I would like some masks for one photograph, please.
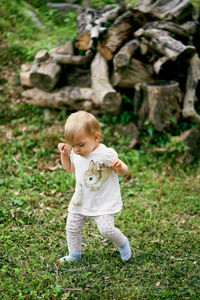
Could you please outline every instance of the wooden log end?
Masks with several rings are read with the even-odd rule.
[[[119,111],[119,108],[121,104],[121,95],[115,91],[113,89],[113,91],[106,93],[101,104],[101,107],[106,110],[106,111],[111,113],[115,113]]]
[[[48,92],[52,91],[52,90],[55,86],[57,82],[57,80],[52,80],[50,76],[46,74],[42,74],[36,73],[32,72],[34,73],[30,73],[30,79],[31,83],[33,86],[45,91]]]
[[[114,61],[116,67],[115,68],[115,69],[120,68],[127,66],[128,66],[130,59],[129,57],[124,55],[125,54],[118,54],[115,59],[115,63]]]
[[[103,45],[99,42],[98,41],[97,48],[97,49],[101,54],[107,61],[111,60],[113,58],[113,54],[109,48],[105,46],[101,46]]]
[[[33,87],[33,85],[31,81],[30,80],[30,73],[28,72],[21,72],[20,75],[20,82],[22,86],[31,87]]]
[[[74,44],[75,47],[80,50],[88,50],[90,47],[90,43],[91,39],[90,35],[88,31],[85,31],[85,32],[77,36]]]

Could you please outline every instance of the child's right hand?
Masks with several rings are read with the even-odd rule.
[[[59,149],[61,154],[68,155],[69,155],[69,153],[70,149],[68,145],[64,143],[59,143],[58,145],[58,149]]]

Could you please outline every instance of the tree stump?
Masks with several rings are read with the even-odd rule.
[[[136,115],[137,113],[139,122],[138,127],[142,127],[141,121],[142,119],[143,123],[146,117],[154,126],[156,130],[161,131],[168,128],[172,125],[176,125],[180,117],[180,106],[179,104],[182,100],[182,95],[179,86],[178,82],[160,81],[162,82],[157,82],[145,84],[141,84],[138,86],[137,97],[137,102],[138,104],[141,96],[141,102],[139,106],[138,112],[134,111]]]

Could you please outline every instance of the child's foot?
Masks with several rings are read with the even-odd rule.
[[[69,254],[69,255],[63,257],[58,260],[61,264],[62,263],[73,261],[77,261],[81,259],[81,252],[72,252],[70,253]]]
[[[122,261],[128,261],[131,257],[131,251],[129,243],[129,242],[128,238],[127,240],[124,245],[123,245],[120,247],[117,248],[119,249]]]

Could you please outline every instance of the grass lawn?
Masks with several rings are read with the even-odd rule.
[[[63,141],[63,127],[67,115],[65,111],[52,111],[32,106],[24,103],[11,102],[6,104],[1,114],[0,137],[1,164],[0,195],[1,202],[0,217],[1,239],[0,244],[1,262],[1,276],[0,287],[2,299],[200,299],[199,280],[199,194],[200,168],[198,162],[184,169],[161,156],[157,157],[144,147],[138,150],[127,150],[128,139],[124,139],[115,129],[112,125],[104,124],[102,142],[111,143],[119,153],[120,157],[128,163],[131,175],[127,178],[120,178],[124,206],[122,211],[116,215],[116,225],[129,237],[133,255],[130,261],[126,263],[121,262],[118,252],[113,244],[104,240],[98,232],[95,223],[87,223],[84,228],[83,241],[83,257],[80,263],[71,263],[61,266],[56,264],[56,260],[67,252],[67,247],[65,237],[65,223],[68,205],[74,189],[74,176],[68,174],[61,168],[57,146],[58,142]]]

